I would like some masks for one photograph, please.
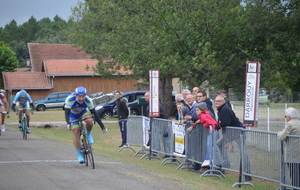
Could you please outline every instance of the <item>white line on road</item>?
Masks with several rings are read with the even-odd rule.
[[[42,162],[47,163],[55,163],[64,162],[62,163],[71,162],[79,162],[76,160],[30,160],[26,161],[0,161],[0,164],[4,164],[17,163],[44,163]],[[116,162],[111,162],[95,161],[98,163],[113,164],[120,164],[122,163]]]

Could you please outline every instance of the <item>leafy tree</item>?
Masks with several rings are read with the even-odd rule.
[[[235,62],[230,58],[235,54],[231,48],[233,45],[230,40],[235,39],[235,35],[228,39],[235,27],[223,27],[228,25],[228,19],[235,18],[236,14],[230,14],[231,9],[238,9],[240,5],[238,1],[233,0],[224,2],[215,0],[210,2],[196,0],[188,1],[172,1],[174,0],[160,1],[156,0],[150,1],[140,0],[135,2],[129,1],[85,1],[85,4],[80,4],[74,11],[73,15],[76,21],[70,34],[73,43],[80,45],[86,51],[101,60],[105,57],[111,57],[114,59],[109,63],[104,63],[100,62],[98,66],[98,72],[103,75],[107,74],[107,71],[116,68],[117,63],[121,63],[127,68],[134,71],[135,77],[147,78],[149,69],[159,69],[161,74],[161,90],[163,99],[163,103],[167,105],[169,111],[171,93],[172,89],[171,80],[174,77],[178,77],[190,83],[202,82],[206,80],[210,80],[214,75],[222,73],[224,79],[231,79],[230,73],[236,73],[236,69],[242,68],[242,66],[236,67],[240,63],[236,58]],[[232,63],[234,63],[234,70],[231,70]],[[224,75],[226,68],[228,73]],[[224,38],[220,38],[223,34]]]
[[[18,66],[18,60],[17,60],[15,52],[13,52],[9,44],[4,43],[3,41],[0,41],[0,71],[1,75],[0,80],[0,84],[2,87],[2,72],[13,72]]]

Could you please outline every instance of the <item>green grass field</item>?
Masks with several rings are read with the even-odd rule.
[[[121,143],[121,137],[118,124],[116,123],[105,123],[106,128],[108,128],[108,132],[104,134],[98,125],[94,125],[93,134],[95,143],[93,146],[94,150],[94,154],[100,155],[104,157],[112,160],[135,165],[149,171],[158,177],[167,177],[176,184],[184,185],[188,189],[200,189],[211,190],[220,189],[224,190],[231,189],[233,184],[238,181],[238,177],[237,173],[225,172],[226,178],[221,179],[214,177],[200,177],[200,174],[188,171],[184,169],[182,170],[177,170],[177,165],[172,164],[162,165],[160,164],[162,160],[152,159],[150,160],[146,159],[140,160],[141,155],[134,156],[134,152],[129,149],[125,149],[120,152],[118,147]],[[72,146],[72,133],[66,128],[33,128],[32,126],[29,138],[36,136],[63,143]],[[64,121],[64,112],[60,110],[48,110],[44,112],[36,112],[31,117],[31,122],[45,122]],[[279,188],[279,184],[254,178],[251,182],[254,186],[253,188],[249,186],[242,186],[241,189],[266,190]],[[11,115],[11,118],[7,119],[6,123],[17,122],[17,115]],[[8,125],[9,129],[18,130],[16,125]],[[136,150],[140,150],[140,147],[132,147]],[[76,158],[75,153],[74,149],[74,158]],[[117,119],[111,119],[112,121]]]

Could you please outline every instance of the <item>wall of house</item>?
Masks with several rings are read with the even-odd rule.
[[[53,92],[68,91],[74,91],[76,87],[80,86],[84,86],[88,91],[88,95],[99,92],[110,93],[116,90],[123,92],[139,90],[144,90],[136,86],[137,80],[132,78],[124,79],[124,76],[117,77],[110,79],[99,77],[89,77],[85,76],[79,77],[80,76],[73,77],[67,76],[69,77],[55,77],[53,80],[53,89],[45,89],[31,90],[25,89],[30,95],[33,101],[39,100],[44,98]],[[15,94],[20,90],[13,90],[12,93],[7,92],[7,97],[10,102],[12,102]]]
[[[138,87],[134,85],[137,83],[137,80],[132,78],[124,79],[124,77],[118,77],[111,79],[99,77],[95,76],[96,77],[83,77],[77,76],[75,77],[55,77],[53,80],[53,87],[54,85],[53,91],[74,91],[76,87],[80,86],[84,86],[87,90],[89,95],[95,93],[99,92],[108,93],[115,91],[113,90],[118,90],[122,92],[124,92],[138,90]]]

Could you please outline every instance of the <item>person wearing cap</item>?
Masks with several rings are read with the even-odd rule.
[[[2,118],[1,122],[0,129],[2,132],[5,132],[5,117],[8,117],[9,119],[9,114],[10,108],[9,104],[4,94],[5,90],[2,90],[1,88],[0,93],[0,106],[1,120]]]
[[[229,105],[227,106],[230,107],[232,110],[232,107],[230,103],[229,99],[227,95],[227,92],[225,90],[221,90],[217,92],[217,94],[223,97],[225,101],[225,104]]]
[[[95,112],[95,108],[91,99],[87,95],[87,91],[84,87],[80,86],[75,89],[75,93],[69,95],[66,99],[64,108],[65,112],[65,119],[68,125],[68,129],[69,128],[72,130],[73,134],[73,143],[77,153],[79,163],[84,163],[84,159],[82,153],[81,153],[79,136],[80,134],[79,126],[79,122],[72,122],[74,121],[83,118],[89,117],[93,114],[96,121],[99,125],[104,133],[107,131],[100,118]],[[92,144],[94,143],[91,132],[92,130],[93,124],[94,122],[92,118],[90,118],[85,120],[87,133],[86,133],[89,143]]]
[[[14,99],[11,107],[14,112],[18,111],[19,124],[18,126],[21,131],[22,126],[21,125],[21,121],[23,109],[25,109],[25,113],[27,118],[27,123],[28,127],[27,130],[27,134],[30,134],[30,124],[29,126],[30,120],[30,110],[33,110],[34,107],[33,102],[30,95],[23,89],[17,93]]]

